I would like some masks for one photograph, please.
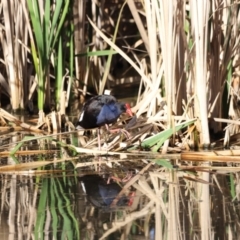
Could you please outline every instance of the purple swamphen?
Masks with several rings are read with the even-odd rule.
[[[83,107],[82,111],[77,124],[77,129],[81,128],[86,129],[96,128],[100,128],[101,126],[106,125],[106,126],[108,130],[108,124],[114,123],[119,117],[122,113],[126,113],[130,116],[133,116],[130,106],[128,103],[124,103],[118,102],[114,96],[108,95],[99,95],[93,97],[87,101],[86,102]],[[99,129],[98,130],[98,140],[99,150],[100,148],[100,133]]]
[[[98,175],[85,175],[87,176],[79,177],[79,180],[83,183],[88,200],[96,207],[102,208],[106,208],[110,207],[113,201],[117,196],[122,189],[116,182],[113,182],[107,183],[107,180]],[[125,196],[125,195],[121,197],[120,198],[115,205],[120,206],[130,206],[129,202],[131,202],[131,199]]]

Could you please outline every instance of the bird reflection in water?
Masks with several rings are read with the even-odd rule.
[[[122,189],[122,187],[117,183],[113,181],[108,182],[110,181],[107,179],[105,179],[99,175],[85,175],[87,176],[79,177],[79,179],[82,183],[85,192],[90,203],[94,206],[100,208],[110,208],[114,200],[115,200]],[[130,206],[132,203],[133,193],[131,193],[127,196],[123,195],[119,197],[121,198],[117,199],[116,206],[122,206],[120,207],[126,206]]]

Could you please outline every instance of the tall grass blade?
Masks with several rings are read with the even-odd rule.
[[[167,129],[159,133],[144,140],[141,145],[143,148],[147,148],[152,147],[156,144],[157,145],[153,148],[153,152],[157,152],[159,149],[167,139],[168,139],[176,132],[194,123],[197,120],[191,120],[177,125],[173,128]]]
[[[34,231],[34,235],[35,239],[44,239],[44,226],[45,222],[47,205],[48,187],[48,179],[44,178],[42,181],[42,185],[40,197],[38,206],[37,213],[36,225]]]

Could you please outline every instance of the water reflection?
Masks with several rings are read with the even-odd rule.
[[[81,215],[82,223],[81,232],[86,238],[82,239],[154,239],[154,232],[152,231],[153,238],[149,238],[149,232],[148,228],[154,225],[154,220],[151,216],[151,212],[147,206],[145,210],[143,209],[149,202],[147,198],[138,190],[132,188],[132,186],[125,188],[128,183],[119,183],[114,177],[114,180],[107,175],[86,175],[78,178],[79,182],[77,193],[78,197],[78,211]],[[149,214],[150,214],[147,221],[150,226],[145,229],[142,228],[145,221],[143,217]]]
[[[49,176],[39,177],[19,176],[13,175],[11,176],[1,176],[1,227],[3,227],[3,223],[7,222],[9,225],[9,234],[7,239],[30,239],[34,236],[35,239],[44,239],[48,238],[61,239],[80,239],[79,234],[79,223],[74,215],[73,208],[73,200],[72,189],[75,184],[75,179],[72,177],[67,177]]]
[[[180,168],[171,170],[151,164],[151,168],[144,172],[142,170],[126,182],[119,182],[108,174],[94,172],[87,174],[83,171],[76,172],[74,168],[65,165],[60,168],[60,164],[54,167],[48,166],[42,174],[37,176],[23,176],[11,173],[0,175],[1,198],[0,227],[0,239],[68,239],[146,239],[194,239],[201,236],[199,219],[200,209],[206,202],[200,197],[199,190],[204,184],[198,180],[202,177],[199,172],[184,171]],[[239,206],[238,201],[233,202],[229,186],[232,182],[233,174],[218,174],[212,173],[209,186],[211,193],[210,197],[212,204],[208,214],[214,216],[211,225],[216,236],[226,236],[230,232],[235,237],[231,239],[237,239],[237,232],[233,230],[238,228]],[[224,215],[228,211],[228,218]]]
[[[102,239],[119,239],[131,233],[132,237],[137,236],[144,236],[140,226],[144,224],[143,220],[136,220],[140,217],[146,215],[148,211],[141,216],[139,209],[133,208],[134,202],[137,198],[137,206],[143,208],[147,202],[143,195],[138,191],[133,191],[137,194],[132,201],[132,195],[126,192],[118,198],[118,194],[124,189],[118,183],[112,180],[108,184],[108,180],[99,175],[93,175],[81,177],[74,176],[74,172],[69,176],[65,174],[54,174],[50,175],[34,176],[1,175],[1,232],[1,239],[32,239],[33,236],[36,239]],[[117,199],[116,203],[112,206],[113,202]],[[153,221],[150,216],[149,222]],[[149,239],[147,236],[142,239]],[[143,197],[140,202],[140,196]],[[86,194],[84,191],[85,186]]]
[[[81,180],[84,191],[87,195],[88,199],[92,204],[93,206],[107,209],[110,208],[114,200],[116,199],[116,201],[115,205],[118,206],[127,206],[129,205],[131,201],[131,197],[129,195],[129,197],[124,194],[123,195],[118,197],[118,195],[121,191],[122,189],[118,183],[113,181],[112,181],[109,176],[108,179],[104,179],[104,178],[100,176],[95,174],[96,175],[86,175],[82,177],[78,178],[80,182]]]

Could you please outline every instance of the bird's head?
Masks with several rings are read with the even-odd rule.
[[[126,112],[129,116],[133,117],[133,114],[129,103],[127,103],[125,104]]]

